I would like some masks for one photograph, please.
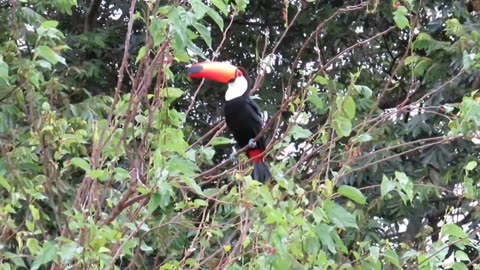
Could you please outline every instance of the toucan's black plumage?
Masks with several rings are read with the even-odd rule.
[[[262,115],[258,106],[250,97],[250,81],[244,68],[238,68],[229,64],[216,62],[205,62],[193,65],[188,71],[188,76],[194,78],[207,78],[221,82],[228,83],[229,87],[225,96],[226,102],[224,108],[225,121],[229,129],[236,141],[239,148],[243,148],[250,144],[251,140],[256,138],[256,137],[262,129],[263,123]],[[266,146],[265,138],[262,136],[247,151],[247,155],[252,161],[254,168],[252,175],[253,179],[263,182],[267,181],[272,177],[268,167],[264,161],[264,157],[263,153]]]

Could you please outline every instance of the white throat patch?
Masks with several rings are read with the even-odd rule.
[[[232,100],[241,96],[247,91],[248,87],[248,82],[246,78],[242,76],[239,76],[232,82],[228,84],[228,88],[225,95],[225,100],[228,101]]]

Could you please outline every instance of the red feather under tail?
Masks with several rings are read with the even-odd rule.
[[[263,162],[264,160],[263,154],[263,150],[259,149],[252,149],[247,151],[247,155],[254,163]]]

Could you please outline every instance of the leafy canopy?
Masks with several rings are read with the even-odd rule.
[[[475,269],[479,267],[479,192],[480,58],[477,1],[351,1],[196,0],[186,1],[127,1],[26,0],[0,2],[0,269],[441,269]],[[275,180],[264,185],[249,177],[252,167],[245,156],[235,165],[227,160],[235,144],[224,125],[222,113],[224,85],[187,80],[185,70],[190,63],[206,60],[228,61],[248,69],[255,82],[253,92],[267,119],[263,133],[268,137],[267,158]]]

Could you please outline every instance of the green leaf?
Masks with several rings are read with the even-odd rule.
[[[18,254],[14,254],[10,252],[6,251],[2,252],[2,259],[5,258],[16,265],[18,268],[11,268],[14,269],[28,269],[22,257]],[[4,266],[6,264],[0,264],[0,267]],[[10,269],[8,268],[4,269],[6,270]]]
[[[400,187],[403,192],[404,190],[404,192],[407,197],[409,201],[412,201],[414,197],[413,186],[413,184],[408,177],[404,172],[400,172],[396,171],[395,174],[395,178],[398,182],[399,185],[396,187]],[[400,194],[405,201],[406,204],[406,197],[405,199],[403,193],[400,193]]]
[[[473,179],[472,179],[468,177],[464,177],[463,185],[464,187],[464,196],[467,198],[471,199],[475,199],[476,198],[477,190],[476,186],[474,184]]]
[[[197,207],[201,207],[208,206],[208,205],[207,201],[206,201],[202,199],[195,199],[193,203],[194,206]]]
[[[167,20],[165,19],[161,20],[157,19],[153,19],[149,28],[149,30],[153,38],[153,42],[155,47],[159,45],[165,41],[166,37],[165,29],[167,25]]]
[[[424,57],[418,62],[417,62],[413,70],[414,74],[418,76],[420,76],[424,74],[432,64],[433,62],[431,59]]]
[[[340,228],[344,229],[348,227],[352,228],[356,228],[358,229],[355,216],[350,213],[341,206],[331,201],[328,201],[324,202],[324,209],[327,215],[332,221],[332,222]]]
[[[325,224],[318,224],[316,228],[317,233],[320,241],[325,248],[326,246],[328,250],[334,254],[338,253],[337,252],[335,245],[335,244],[331,235],[329,232],[334,231],[332,227]]]
[[[37,89],[40,88],[40,83],[41,73],[33,70],[30,70],[26,72],[25,76]]]
[[[399,6],[394,13],[394,14],[398,14],[406,16],[408,15],[408,11],[405,6]]]
[[[318,96],[311,95],[307,97],[307,101],[311,102],[319,112],[324,112],[326,108],[326,105],[323,99]]]
[[[465,50],[463,53],[463,68],[466,69],[470,68],[473,63],[474,63],[474,59],[476,58],[476,54],[468,54]]]
[[[212,4],[216,7],[226,16],[228,15],[227,5],[225,4],[223,0],[211,0]]]
[[[395,174],[395,180],[396,178],[401,185],[402,186],[406,186],[410,181],[410,180],[407,175],[403,172],[400,172],[396,171]]]
[[[182,180],[191,188],[198,194],[203,194],[201,187],[197,184],[193,178],[189,177],[181,177]]]
[[[417,62],[419,58],[419,56],[415,55],[411,55],[406,58],[404,63],[406,64],[404,65],[408,65],[406,66],[413,64]]]
[[[366,133],[364,133],[360,135],[355,139],[355,142],[361,142],[359,143],[367,142],[372,140],[372,136]]]
[[[465,169],[467,172],[470,171],[474,170],[478,165],[477,161],[470,161],[465,167]]]
[[[31,213],[34,221],[36,221],[40,219],[40,213],[39,211],[34,205],[30,204],[29,207]]]
[[[197,19],[202,19],[207,12],[207,11],[211,9],[211,8],[206,5],[199,0],[191,0],[190,3]]]
[[[153,251],[153,248],[145,243],[145,242],[142,241],[140,245],[140,249],[145,252],[149,252]],[[107,251],[110,252],[110,251],[111,250]]]
[[[320,112],[324,111],[327,106],[326,106],[325,102],[318,94],[318,90],[316,87],[310,86],[306,89],[308,89],[310,93],[307,98],[307,101],[311,102]]]
[[[215,154],[215,150],[212,148],[208,147],[204,147],[202,146],[198,151],[197,153],[206,158],[206,160],[211,161],[213,157]]]
[[[155,210],[159,207],[161,206],[162,202],[162,195],[158,193],[153,193],[155,194],[152,194],[148,203],[148,207],[147,207],[149,212],[153,212]]]
[[[38,240],[34,238],[28,238],[26,244],[29,250],[32,255],[36,255],[39,251],[40,250],[40,246]]]
[[[366,202],[366,198],[359,189],[356,188],[351,186],[346,185],[342,185],[339,189],[338,192],[342,195],[360,204],[365,204]]]
[[[463,26],[461,22],[456,18],[451,18],[453,19],[446,20],[445,23],[446,24],[445,31],[447,35],[461,36],[465,31]]]
[[[171,127],[164,129],[162,133],[160,135],[160,147],[166,151],[175,151],[182,155],[186,155],[185,150],[188,146],[184,139],[184,135],[182,129],[176,128],[169,128]]]
[[[418,256],[419,252],[415,250],[410,250],[406,251],[403,255],[402,253],[402,259],[406,259],[411,258]]]
[[[187,32],[184,26],[180,25],[170,25],[170,33],[172,38],[172,42],[171,43],[174,50],[183,51],[187,45],[190,40],[187,35],[186,32]]]
[[[353,86],[356,91],[361,94],[366,98],[370,98],[371,97],[373,92],[369,87],[360,85],[355,85]]]
[[[355,117],[356,106],[355,102],[351,96],[346,96],[342,104],[343,107],[342,108],[348,118],[351,120]]]
[[[320,75],[319,75],[314,78],[314,82],[318,83],[322,85],[328,85],[328,79],[327,79],[324,77]]]
[[[389,178],[384,175],[383,176],[381,186],[381,196],[383,197],[391,191],[395,189],[396,186],[394,182],[389,179]]]
[[[130,174],[126,169],[117,167],[117,168],[114,169],[115,175],[114,173],[114,178],[116,181],[120,181],[120,182],[130,178]]]
[[[291,132],[292,135],[295,140],[308,138],[309,137],[313,134],[312,133],[310,130],[306,129],[303,128],[297,125],[296,125],[292,127]]]
[[[216,12],[212,9],[209,9],[207,12],[207,13],[211,18],[219,27],[223,32],[224,26],[224,22],[221,16]]]
[[[246,9],[249,3],[249,0],[235,0],[236,4],[235,8],[239,11],[242,12],[244,12]]]
[[[0,80],[3,80],[5,84],[9,85],[9,68],[8,64],[3,61],[0,56]]]
[[[28,231],[33,232],[35,230],[35,226],[34,222],[27,219],[25,222],[25,225]]]
[[[455,259],[461,261],[470,261],[470,259],[466,253],[465,252],[461,250],[457,250],[455,253]]]
[[[65,58],[57,54],[54,50],[49,47],[42,45],[35,49],[35,54],[34,58],[40,57],[43,58],[49,62],[54,65],[59,62],[63,64],[64,65],[66,65]]]
[[[345,137],[349,136],[352,130],[352,124],[350,120],[345,117],[342,116],[337,114],[338,115],[334,116],[333,122],[332,125],[339,137]]]
[[[106,247],[101,247],[98,249],[98,253],[110,253],[110,249],[109,249]]]
[[[413,48],[414,50],[418,50],[422,49],[425,50],[429,50],[432,45],[433,43],[434,45],[433,39],[429,34],[422,32],[418,34],[418,35],[413,43]],[[406,61],[408,60],[408,64],[417,62],[420,57],[417,55],[413,55],[411,60],[407,58]]]
[[[468,269],[465,265],[464,263],[456,262],[451,265],[451,266],[453,270],[468,270]]]
[[[224,137],[216,137],[212,139],[211,144],[212,146],[225,145],[229,144],[233,144],[236,142],[232,139],[231,139]]]
[[[75,165],[75,166],[80,168],[86,172],[89,172],[90,170],[90,166],[88,162],[85,159],[76,157],[71,159],[71,164]]]
[[[396,24],[400,29],[409,28],[409,22],[406,16],[400,15],[395,15],[394,18],[394,20]]]
[[[95,179],[99,180],[104,181],[109,179],[109,174],[107,170],[95,169],[96,170],[92,170],[87,173],[89,177],[93,178],[91,179]]]
[[[370,246],[369,251],[370,249],[370,257],[372,257],[375,261],[378,260],[380,252],[380,251],[379,247],[375,246]]]
[[[51,28],[56,28],[58,26],[59,22],[54,20],[46,20],[48,21],[44,21],[41,25],[41,27],[46,29]]]
[[[269,210],[265,212],[266,217],[265,218],[265,224],[272,224],[274,223],[282,225],[282,226],[285,225],[285,221],[284,217],[283,212],[278,210],[279,209],[267,209]]]
[[[270,207],[272,207],[275,202],[269,189],[268,188],[264,188],[264,186],[263,186],[259,188],[259,189],[256,193],[259,195],[263,198],[263,202]]]
[[[139,51],[135,62],[136,64],[144,58],[147,52],[147,48],[146,46],[142,46]]]
[[[387,260],[388,261],[394,265],[399,269],[403,269],[402,268],[399,261],[399,257],[397,253],[395,251],[391,250],[386,250],[383,254],[383,255]]]
[[[334,241],[336,246],[336,250],[339,252],[346,254],[348,253],[348,249],[345,245],[343,241],[340,237],[338,233],[335,231],[330,233]]]
[[[171,98],[175,99],[183,95],[184,93],[184,91],[179,88],[171,87],[167,87],[161,92],[161,96],[167,98]]]
[[[393,14],[394,14],[394,20],[396,24],[400,29],[409,28],[410,26],[408,19],[407,20],[408,11],[404,6],[400,6]]]
[[[41,106],[42,110],[46,112],[51,111],[51,107],[49,103],[47,102],[43,102]]]
[[[195,171],[198,171],[199,169],[196,164],[188,160],[181,158],[177,156],[172,156],[174,157],[171,157],[167,164],[167,168],[172,176],[178,176],[183,175],[188,177],[192,177],[195,175]],[[188,179],[184,181],[189,181]]]
[[[76,254],[77,254],[77,250],[79,247],[77,243],[73,241],[72,242],[64,244],[60,247],[61,252],[59,252],[60,258],[61,256],[61,261],[66,264],[74,259]]]
[[[467,238],[468,236],[468,234],[461,228],[458,225],[454,224],[446,224],[442,226],[441,230],[441,234],[444,235],[449,235],[454,236],[458,238]]]
[[[37,65],[41,67],[46,69],[50,69],[52,68],[52,64],[49,62],[45,60],[38,60],[37,63]]]
[[[52,261],[56,258],[57,254],[57,247],[53,244],[52,243],[47,241],[39,252],[32,264],[31,269],[35,270],[39,268],[40,268],[41,265],[48,263]]]
[[[56,11],[56,12],[65,13],[69,15],[72,15],[72,7],[73,7],[77,5],[77,0],[63,0],[59,1],[52,1],[51,3]]]
[[[194,23],[193,26],[199,33],[202,38],[205,42],[209,48],[212,48],[212,39],[210,33],[210,31],[203,25],[199,23]]]
[[[8,191],[12,190],[11,189],[11,186],[10,185],[6,179],[3,175],[0,175],[0,186],[1,186],[7,190]]]

